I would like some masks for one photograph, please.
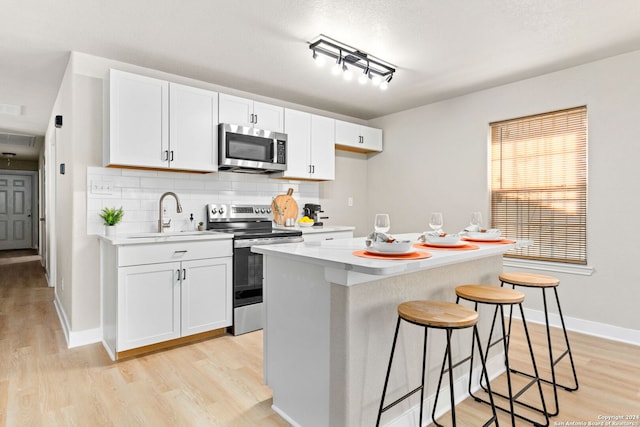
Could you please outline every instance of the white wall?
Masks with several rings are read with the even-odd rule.
[[[481,210],[487,219],[489,214],[488,168],[488,126],[490,122],[583,105],[588,107],[588,163],[589,171],[588,204],[588,264],[595,269],[592,276],[552,273],[562,281],[559,290],[564,316],[625,328],[636,334],[640,331],[637,303],[640,294],[635,263],[640,255],[637,245],[640,229],[637,225],[640,202],[637,197],[640,172],[638,165],[638,147],[640,99],[640,52],[634,52],[543,76],[475,93],[373,120],[369,124],[384,128],[384,153],[371,158],[368,165],[368,215],[384,211],[391,215],[392,232],[406,232],[427,229],[427,215],[432,211],[444,211],[446,231],[458,231],[467,224],[472,211]],[[541,303],[528,292],[526,306],[539,310]]]

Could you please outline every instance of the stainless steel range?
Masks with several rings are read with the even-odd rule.
[[[244,205],[222,204],[207,204],[207,229],[234,234],[233,267],[233,303],[234,309],[232,333],[238,335],[263,328],[263,264],[262,255],[251,252],[251,246],[299,242],[303,242],[302,233],[298,230],[274,230],[272,226],[272,214],[270,205]]]

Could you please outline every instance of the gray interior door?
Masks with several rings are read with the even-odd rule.
[[[27,175],[0,174],[0,250],[32,248],[32,199],[31,176]]]

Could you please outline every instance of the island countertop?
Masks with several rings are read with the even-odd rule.
[[[365,249],[365,237],[361,238],[341,239],[327,241],[261,246],[253,246],[252,251],[261,254],[275,256],[322,266],[338,271],[360,273],[367,275],[382,276],[404,274],[414,271],[425,270],[443,266],[502,254],[513,248],[530,245],[530,241],[517,240],[513,243],[468,242],[479,247],[474,250],[461,250],[423,247],[417,250],[431,253],[431,258],[412,260],[388,260],[358,257],[352,252]],[[420,232],[394,235],[397,239],[417,241]],[[360,283],[364,280],[347,281],[346,277],[342,280],[334,275],[331,282],[346,285]]]
[[[529,245],[530,241],[516,240],[512,243],[471,242],[478,249],[462,250],[428,248],[420,249],[430,253],[430,258],[414,260],[389,260],[357,257],[352,252],[365,249],[365,238],[352,238],[252,247],[252,251],[263,254],[265,315],[264,340],[264,379],[273,391],[273,409],[292,425],[308,427],[340,426],[351,427],[374,425],[379,404],[397,317],[397,305],[405,301],[430,299],[455,302],[455,286],[468,283],[499,284],[498,276],[502,271],[502,254],[515,247]],[[419,378],[421,366],[418,360],[424,333],[422,328],[404,328],[400,338],[404,361],[399,362],[399,371],[390,380],[390,389],[399,396],[410,388],[406,378]],[[443,334],[433,334],[428,352],[428,376],[425,394],[426,404],[430,406],[435,394],[442,353],[446,343]],[[385,413],[384,425],[415,425],[419,408],[418,401],[408,399]],[[492,354],[488,362],[490,376],[498,373],[502,354]],[[478,324],[482,333],[488,333],[492,313],[484,311]],[[471,348],[469,340],[457,338],[456,347],[460,355],[468,354]],[[453,379],[465,390],[467,378],[465,370],[460,370]],[[394,234],[397,239],[416,241],[420,233]]]

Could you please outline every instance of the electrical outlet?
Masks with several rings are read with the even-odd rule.
[[[349,207],[353,207],[354,202],[353,197],[348,197],[348,199],[347,203]]]
[[[90,192],[93,194],[111,195],[112,193],[112,183],[108,181],[92,181],[90,185]]]

